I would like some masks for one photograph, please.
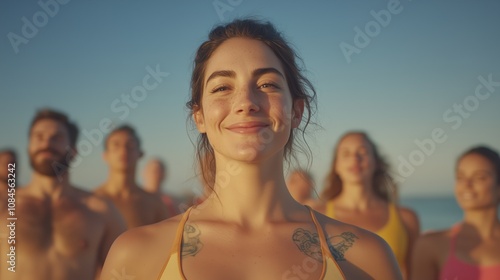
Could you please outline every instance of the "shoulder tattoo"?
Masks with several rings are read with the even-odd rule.
[[[333,256],[336,261],[345,261],[344,255],[347,250],[353,246],[356,239],[359,239],[356,235],[351,232],[344,232],[339,235],[335,235],[328,238],[327,237],[327,242],[329,249]]]
[[[299,249],[302,252],[306,255],[322,263],[322,257],[321,246],[319,238],[317,233],[313,233],[309,231],[302,228],[297,228],[293,234],[292,239]]]
[[[322,263],[323,255],[322,257],[321,245],[318,234],[301,228],[297,228],[293,234],[292,239],[302,253]],[[350,232],[344,232],[339,235],[332,236],[327,239],[327,244],[329,249],[333,256],[336,261],[345,261],[344,255],[347,250],[352,247],[356,239],[360,239],[356,235]]]
[[[194,256],[202,249],[203,245],[203,244],[200,240],[201,231],[200,230],[195,224],[186,224],[184,228],[184,229],[181,248],[181,255],[184,256]]]

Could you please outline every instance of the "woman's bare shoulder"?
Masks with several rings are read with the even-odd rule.
[[[436,250],[440,251],[443,246],[448,244],[450,239],[451,230],[450,229],[446,229],[444,230],[430,230],[425,232],[419,236],[417,243],[418,246],[423,247],[430,250]]]
[[[104,279],[112,279],[116,273],[125,273],[138,279],[148,279],[157,277],[165,263],[168,259],[175,240],[176,234],[182,215],[178,215],[169,219],[153,224],[130,229],[122,234],[116,239],[111,248],[106,259],[102,274]],[[142,264],[147,263],[147,265]]]
[[[388,244],[380,237],[374,233],[356,226],[335,220],[318,213],[318,221],[323,225],[326,235],[330,251],[332,255],[342,268],[345,274],[351,276],[347,278],[360,279],[370,278],[379,279],[401,279],[401,275],[395,258]]]
[[[328,217],[322,214],[317,213],[318,220],[323,226],[326,233],[326,237],[333,247],[342,247],[343,252],[338,252],[346,254],[349,252],[359,252],[365,255],[370,254],[370,249],[378,249],[375,251],[385,251],[388,246],[386,242],[379,236],[369,231],[354,225],[348,224]]]
[[[420,233],[420,223],[419,218],[416,212],[410,208],[399,206],[398,208],[401,219],[407,230],[409,231],[410,237],[412,241],[418,238],[418,236]]]
[[[415,244],[412,259],[412,267],[419,267],[419,269],[412,269],[412,278],[417,279],[434,277],[437,273],[439,267],[441,267],[449,250],[449,242],[451,234],[451,229],[435,231],[428,231],[420,235]]]
[[[398,207],[398,208],[400,216],[404,219],[409,220],[417,220],[418,222],[418,216],[416,212],[412,209],[407,207],[401,206]]]
[[[313,209],[318,212],[321,213],[325,213],[326,209],[326,204],[327,204],[325,200],[321,199],[318,199],[310,201],[308,205]]]
[[[152,224],[131,229],[122,234],[118,239],[123,239],[127,242],[137,242],[141,243],[146,242],[154,243],[161,240],[163,241],[169,237],[174,237],[180,222],[182,218],[182,214],[181,214],[165,220]]]

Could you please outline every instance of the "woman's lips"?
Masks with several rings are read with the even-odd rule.
[[[227,127],[227,129],[233,132],[243,134],[250,133],[254,133],[258,132],[264,128],[270,126],[266,123],[262,122],[250,121],[252,122],[241,122],[233,124]]]
[[[361,167],[355,166],[356,167],[351,167],[347,169],[352,173],[360,173],[361,171]]]

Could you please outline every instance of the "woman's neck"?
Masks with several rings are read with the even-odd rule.
[[[380,202],[380,199],[376,196],[370,183],[344,183],[342,187],[342,191],[335,199],[336,203],[335,204],[348,209],[360,211],[364,211],[368,209],[375,203]]]
[[[500,223],[496,207],[492,207],[487,209],[469,210],[464,211],[464,218],[463,222],[464,226],[464,229],[470,228],[477,232],[483,239],[487,239],[495,235],[493,234],[500,229]]]
[[[286,220],[289,213],[290,207],[303,207],[292,198],[287,189],[283,173],[283,162],[282,158],[276,157],[273,159],[269,160],[264,163],[249,163],[233,161],[227,161],[218,159],[216,176],[214,189],[216,193],[199,206],[210,212],[216,217],[220,217],[227,221],[231,221],[240,226],[250,228],[255,228],[264,226],[273,221]]]

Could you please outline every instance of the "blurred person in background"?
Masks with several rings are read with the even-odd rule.
[[[143,178],[143,188],[148,192],[156,195],[160,197],[167,207],[169,212],[169,217],[175,216],[180,213],[178,209],[178,203],[170,196],[162,192],[163,184],[167,176],[167,168],[165,163],[161,159],[157,158],[151,158],[146,164],[143,170],[142,176]]]
[[[134,128],[128,125],[123,125],[116,128],[107,135],[104,145],[103,159],[108,165],[109,175],[107,181],[94,191],[98,195],[110,199],[117,207],[124,218],[129,229],[130,228],[155,223],[163,220],[169,217],[168,209],[159,196],[150,193],[139,187],[136,181],[136,169],[138,160],[143,156],[139,138]]]
[[[25,187],[16,189],[16,200],[15,209],[10,212],[2,210],[0,216],[3,221],[13,217],[18,219],[0,227],[1,259],[0,280],[18,279],[63,280],[72,279],[79,280],[98,279],[100,271],[108,251],[116,237],[125,230],[125,225],[116,208],[109,202],[76,187],[70,183],[69,165],[76,154],[76,144],[78,129],[74,123],[70,122],[65,114],[49,109],[38,111],[33,119],[29,131],[28,153],[33,172],[31,180]]]
[[[412,247],[419,235],[420,227],[418,217],[414,211],[397,205],[395,197],[395,184],[389,175],[389,166],[380,155],[376,146],[366,133],[361,131],[351,131],[344,134],[340,139],[335,148],[332,165],[325,181],[325,186],[321,197],[324,202],[317,207],[319,211],[330,217],[371,231],[379,235],[389,244],[395,255],[405,279],[409,277]]]
[[[314,180],[311,174],[305,170],[301,169],[294,169],[289,175],[287,181],[287,186],[290,193],[295,200],[300,203],[305,205],[314,206],[316,202],[312,197],[312,194],[314,190],[315,186]]]
[[[458,158],[455,168],[455,197],[464,214],[461,222],[446,230],[426,233],[418,239],[413,257],[412,280],[428,279],[433,280],[463,280],[500,280],[500,222],[498,214],[498,210],[500,203],[500,157],[498,152],[484,146],[478,146],[467,151]]]

